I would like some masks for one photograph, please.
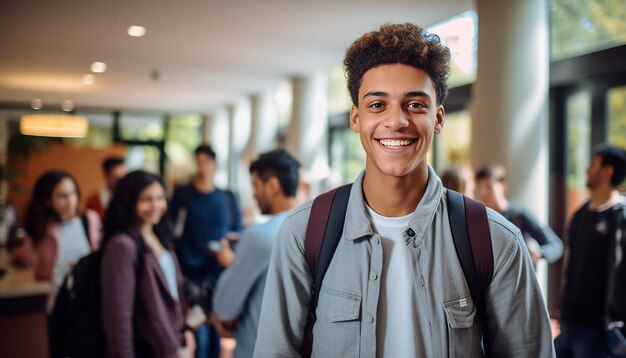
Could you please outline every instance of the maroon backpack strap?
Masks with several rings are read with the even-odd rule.
[[[329,218],[334,197],[337,188],[320,195],[314,199],[312,205],[307,227],[304,246],[305,255],[308,263],[313,280],[315,283],[318,262]],[[302,357],[310,357],[312,348],[312,344],[313,338],[312,334],[313,326],[316,320],[314,309],[309,307],[301,351]],[[316,294],[316,287],[312,287],[311,300],[314,301]]]
[[[466,210],[466,214],[469,236],[471,243],[472,251],[477,275],[483,291],[488,287],[492,280],[494,263],[490,232],[489,228],[486,208],[483,204],[464,196]]]
[[[330,211],[335,193],[338,189],[334,189],[315,198],[312,205],[307,227],[304,246],[305,255],[312,275],[315,274],[326,229],[330,215]]]

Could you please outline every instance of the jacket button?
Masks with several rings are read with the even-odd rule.
[[[413,229],[409,228],[406,232],[407,235],[411,237],[415,236],[415,233]]]
[[[376,237],[375,238],[374,236],[373,241],[377,246],[380,242],[379,239]]]
[[[370,322],[370,324],[374,322],[374,318],[370,315],[368,315],[367,320],[369,324]]]
[[[372,272],[371,272],[369,276],[369,279],[373,281],[377,279],[378,277],[376,273]]]

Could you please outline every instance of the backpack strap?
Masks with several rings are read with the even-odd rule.
[[[484,292],[490,284],[493,276],[493,254],[486,210],[485,205],[452,190],[447,190],[448,208],[449,219],[456,250],[468,285],[477,310],[479,320],[482,324],[483,348],[485,352],[485,356],[489,356],[486,329],[486,316]]]
[[[175,239],[180,238],[184,232],[187,213],[187,209],[188,205],[191,200],[194,191],[193,184],[188,184],[183,187],[180,191],[180,199],[178,209],[176,213],[176,219],[173,225],[173,231]]]
[[[92,250],[93,252],[91,241],[89,235],[89,225],[88,218],[85,212],[79,217],[81,218],[81,222],[85,233],[85,236],[87,240],[88,246],[91,252]]]
[[[224,192],[226,196],[226,200],[228,203],[229,208],[231,215],[231,223],[230,228],[233,232],[240,229],[236,226],[238,225],[238,221],[237,219],[239,215],[237,204],[236,194],[232,191],[225,188]]]
[[[311,209],[305,239],[304,248],[305,254],[313,279],[313,285],[311,293],[311,302],[309,306],[309,313],[305,330],[303,346],[301,352],[303,357],[310,357],[312,345],[312,328],[316,319],[315,312],[319,296],[319,288],[334,254],[343,230],[347,205],[352,184],[348,184],[320,195],[314,199]]]

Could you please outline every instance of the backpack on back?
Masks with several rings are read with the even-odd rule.
[[[97,250],[80,259],[72,270],[65,278],[56,296],[56,300],[49,321],[50,357],[54,358],[61,357],[102,357],[104,353],[104,334],[102,328],[102,323],[100,271],[104,247]],[[143,257],[144,245],[143,240],[132,240],[136,243],[137,261],[136,270],[140,267],[140,261]]]
[[[471,296],[475,303],[479,322],[485,322],[485,311],[484,292],[491,282],[493,271],[493,255],[486,209],[484,204],[468,198],[452,190],[447,190],[448,208],[449,219],[455,246],[470,292]],[[315,312],[319,297],[319,289],[343,232],[346,211],[352,183],[332,190],[315,198],[311,208],[304,244],[305,255],[313,276],[312,296],[301,353],[305,357],[310,357],[313,339],[312,330],[316,319]],[[485,356],[489,356],[486,341],[486,325],[482,325],[483,337],[483,344]]]

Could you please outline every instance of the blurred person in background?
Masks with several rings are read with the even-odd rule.
[[[449,166],[442,172],[441,179],[443,186],[447,188],[463,194],[470,198],[474,198],[475,185],[473,171],[466,166],[456,165]]]
[[[564,263],[564,281],[559,315],[561,332],[555,341],[555,347],[558,357],[568,357],[583,358],[604,357],[613,352],[619,342],[616,330],[621,329],[621,335],[626,333],[622,323],[626,321],[626,264],[624,260],[626,249],[626,197],[617,190],[626,177],[626,150],[615,146],[599,146],[594,149],[591,163],[587,169],[587,185],[591,198],[577,210],[571,220],[567,229],[566,244],[567,248]],[[622,342],[622,355],[610,355],[623,357],[626,352],[626,342]],[[612,322],[616,326],[611,330],[607,330]],[[617,322],[622,322],[621,328]]]
[[[47,280],[52,282],[53,290],[48,303],[48,311],[52,310],[56,293],[62,283],[65,276],[79,259],[97,249],[101,238],[101,222],[97,213],[88,209],[83,213],[79,213],[80,192],[76,181],[72,175],[67,172],[59,170],[51,170],[41,175],[36,183],[29,203],[26,210],[24,226],[28,239],[18,248],[13,250],[11,254],[14,261],[25,266],[34,268],[36,278],[40,280]]]
[[[504,167],[500,165],[494,165],[490,166],[484,166],[477,171],[475,176],[476,188],[475,193],[476,199],[482,201],[484,204],[497,211],[519,228],[523,235],[533,263],[536,264],[539,259],[544,258],[549,263],[554,262],[562,257],[563,253],[563,246],[562,242],[549,226],[542,226],[534,214],[519,203],[509,201],[507,197],[508,183],[506,171]]]
[[[238,202],[234,194],[230,191],[217,188],[214,182],[214,178],[217,168],[216,155],[212,147],[207,144],[202,144],[195,150],[196,174],[190,184],[177,188],[174,192],[170,206],[170,218],[174,224],[174,231],[176,238],[176,250],[183,274],[187,281],[190,300],[195,296],[200,297],[189,302],[190,308],[196,304],[203,306],[208,317],[210,311],[211,293],[223,268],[217,261],[213,253],[220,248],[220,239],[229,234],[240,232],[242,228],[242,217]],[[213,327],[205,324],[198,328],[196,332],[196,358],[218,358],[220,353],[220,336]]]
[[[228,240],[221,239],[222,248],[216,256],[218,260],[226,269],[220,277],[214,293],[212,321],[222,336],[235,336],[237,343],[235,351],[235,358],[252,357],[256,338],[266,275],[272,250],[280,227],[290,210],[298,204],[297,194],[299,186],[299,162],[283,149],[278,149],[263,154],[250,165],[250,171],[254,197],[262,214],[270,216],[267,222],[251,225],[244,230],[238,243],[236,253],[232,250]]]
[[[104,215],[109,201],[113,193],[116,184],[126,173],[126,167],[124,163],[124,158],[116,156],[112,156],[104,159],[102,163],[102,168],[106,185],[106,186],[88,196],[86,204],[86,207],[97,212],[102,220],[104,219]]]
[[[167,205],[163,183],[159,176],[141,170],[130,173],[119,181],[106,213],[104,226],[103,253],[101,267],[102,317],[106,357],[156,357],[177,358],[181,352],[184,323],[183,277],[173,249],[173,234],[166,215]]]

